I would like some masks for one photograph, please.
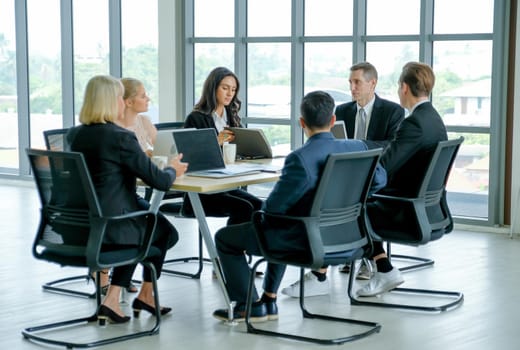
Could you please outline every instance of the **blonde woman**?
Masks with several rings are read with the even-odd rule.
[[[129,130],[134,132],[142,149],[147,155],[151,157],[154,143],[156,142],[157,130],[149,118],[141,113],[147,112],[150,99],[147,94],[143,83],[139,80],[132,78],[122,78],[121,81],[124,87],[124,93],[123,98],[125,106],[124,113],[124,117],[120,124],[120,125]]]
[[[72,128],[66,136],[72,151],[82,152],[84,156],[93,182],[96,188],[101,208],[106,215],[119,215],[142,208],[135,191],[137,178],[141,179],[150,186],[164,191],[168,190],[177,177],[183,175],[187,168],[187,164],[180,162],[182,155],[175,158],[162,170],[153,164],[150,158],[142,151],[135,134],[116,124],[122,120],[124,111],[123,86],[119,80],[110,76],[101,75],[92,77],[86,87],[84,101],[79,117],[82,125]],[[108,291],[98,311],[98,318],[108,320],[112,323],[121,323],[128,322],[130,318],[122,312],[119,301],[121,288],[128,287],[136,267],[133,265],[114,268]],[[116,249],[140,244],[145,223],[140,221],[116,223],[110,226],[103,245],[107,248]],[[152,260],[159,278],[168,248],[172,247],[178,240],[178,232],[170,225],[164,225],[162,221],[158,220],[152,244],[160,250],[162,254]],[[138,316],[141,310],[145,310],[153,314],[158,306],[154,304],[153,290],[150,271],[143,268],[143,281],[139,293],[133,302],[134,316]],[[171,308],[163,307],[159,310],[163,315],[171,311]]]

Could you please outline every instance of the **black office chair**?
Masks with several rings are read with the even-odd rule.
[[[253,216],[259,246],[263,257],[254,264],[250,280],[246,314],[247,332],[282,337],[322,344],[338,344],[359,339],[380,331],[381,326],[377,323],[312,313],[307,310],[304,304],[304,268],[318,269],[324,266],[350,263],[353,270],[355,261],[371,254],[371,241],[365,213],[365,203],[379,157],[381,153],[381,148],[369,151],[337,154],[331,154],[328,158],[308,217],[295,217],[271,214],[261,211],[255,212]],[[300,267],[300,307],[304,318],[343,322],[367,329],[351,335],[330,339],[317,338],[256,328],[249,321],[252,302],[252,293],[254,281],[254,272],[263,261]],[[282,249],[281,241],[300,242],[299,244],[291,244],[291,249]],[[354,274],[350,274],[349,284],[354,284]],[[293,246],[302,246],[301,250],[295,250]]]
[[[87,272],[87,274],[72,276],[47,282],[42,285],[42,289],[46,291],[69,295],[90,298],[95,298],[96,296],[95,290],[91,292],[84,291],[80,289],[72,287],[65,287],[68,283],[69,285],[83,280],[87,283],[91,280],[91,276]],[[47,150],[58,151],[69,151],[70,148],[66,139],[66,135],[69,129],[67,128],[63,128],[59,129],[44,130],[43,132],[44,139]]]
[[[457,139],[439,142],[432,155],[429,164],[417,193],[410,197],[400,197],[377,194],[373,195],[376,204],[389,208],[398,208],[396,215],[402,216],[397,224],[388,223],[369,216],[371,220],[375,239],[395,244],[402,244],[414,246],[424,245],[439,239],[453,230],[453,220],[446,199],[446,186],[450,172],[460,146],[465,138],[461,137]],[[384,297],[377,301],[372,298],[358,297],[354,294],[350,284],[348,292],[352,304],[359,305],[377,306],[425,311],[445,311],[459,305],[463,302],[463,294],[459,292],[421,289],[401,288],[394,288],[389,294],[406,294],[406,303],[392,303],[384,301]],[[442,305],[414,305],[410,304],[411,295],[418,295],[433,296],[437,300],[449,300]]]
[[[145,259],[160,254],[159,250],[151,245],[156,219],[158,204],[164,193],[159,192],[148,211],[138,211],[112,217],[104,216],[99,204],[97,196],[82,154],[75,152],[61,152],[26,149],[41,202],[41,218],[32,249],[34,258],[64,266],[86,268],[95,271],[119,266],[139,263],[151,270],[153,288],[155,296],[155,305],[160,305],[158,295],[156,272],[153,265]],[[160,311],[158,307],[155,314],[156,322],[151,328],[144,330],[136,330],[134,324],[125,335],[114,336],[107,331],[108,337],[84,342],[86,337],[80,336],[76,330],[71,333],[70,339],[62,339],[66,332],[66,328],[74,325],[87,327],[97,320],[96,311],[101,302],[101,287],[99,281],[99,272],[97,272],[96,295],[96,308],[92,315],[74,319],[26,328],[22,332],[24,338],[38,342],[71,348],[76,347],[92,347],[159,333]],[[105,250],[102,245],[109,223],[124,220],[134,220],[140,217],[147,222],[141,246],[123,247],[117,250]],[[93,334],[101,334],[101,330]]]

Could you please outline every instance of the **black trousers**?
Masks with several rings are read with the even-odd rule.
[[[147,258],[154,266],[158,279],[160,276],[162,271],[163,265],[168,249],[172,247],[177,243],[179,238],[177,230],[163,214],[159,212],[157,216],[157,222],[152,242],[152,246],[157,248],[161,254]],[[134,265],[127,265],[114,268],[111,279],[111,284],[120,286],[125,288],[129,286],[137,265],[133,264]],[[151,273],[148,269],[144,268],[142,277],[144,282],[152,282]],[[149,208],[149,203],[145,200],[139,197],[138,201],[139,207],[145,210]]]
[[[261,256],[254,230],[253,222],[247,222],[240,224],[227,226],[221,229],[216,233],[215,238],[216,247],[226,282],[226,287],[230,299],[239,303],[244,303],[247,297],[248,287],[251,270],[247,262],[246,254]],[[287,265],[272,264],[268,263],[267,266],[263,284],[264,291],[271,293],[277,293]],[[258,294],[255,288],[254,293],[253,300],[258,300]]]
[[[238,189],[221,193],[211,194],[201,194],[200,199],[206,216],[221,217],[228,217],[227,225],[231,225],[238,224],[250,221],[253,212],[262,208],[262,200],[244,190]],[[183,206],[183,215],[189,217],[194,216],[192,208],[188,196],[185,196]]]

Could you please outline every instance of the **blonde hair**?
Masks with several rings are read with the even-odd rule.
[[[133,78],[122,78],[121,81],[124,87],[124,92],[123,99],[125,100],[129,98],[135,97],[137,95],[139,87],[144,86],[144,85],[140,80]]]
[[[123,95],[123,87],[121,82],[116,78],[106,75],[99,75],[91,78],[87,84],[85,91],[83,104],[79,114],[79,119],[81,123],[86,125],[100,123],[113,122],[118,118],[119,110],[118,98]]]

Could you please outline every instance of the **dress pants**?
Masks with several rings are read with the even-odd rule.
[[[262,201],[253,195],[240,189],[220,193],[212,194],[201,194],[200,197],[201,203],[206,216],[211,217],[228,217],[227,225],[231,225],[238,224],[250,221],[253,212],[262,208]],[[183,215],[189,217],[194,216],[189,198],[185,195],[183,206]]]
[[[179,238],[177,230],[163,214],[159,212],[157,215],[157,221],[152,242],[152,246],[158,248],[161,254],[147,258],[154,266],[158,279],[161,275],[163,265],[168,249],[174,246],[177,242]],[[120,286],[125,288],[129,286],[134,272],[137,266],[136,264],[115,267],[112,273],[111,284]],[[141,197],[138,197],[138,204],[140,209],[147,210],[149,207],[149,203]],[[148,282],[152,282],[150,270],[144,267],[143,272],[143,281]]]
[[[251,270],[247,262],[245,254],[261,256],[254,230],[253,222],[247,222],[240,224],[227,226],[221,229],[216,233],[215,238],[216,247],[226,282],[226,286],[230,299],[239,303],[245,303],[247,298],[248,287]],[[264,291],[271,293],[276,293],[279,287],[287,265],[274,264],[268,263],[267,266],[263,284]],[[253,301],[258,300],[258,294],[255,288],[254,292]]]

